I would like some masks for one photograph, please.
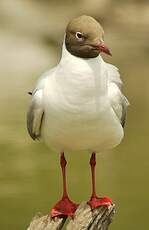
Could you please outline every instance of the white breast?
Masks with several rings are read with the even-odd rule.
[[[89,59],[81,59],[73,56],[63,49],[63,55],[60,63],[57,67],[55,72],[48,80],[44,92],[45,119],[42,131],[42,135],[46,143],[59,151],[72,150],[79,150],[100,151],[111,148],[118,144],[121,140],[123,136],[123,130],[110,105],[107,93],[107,82],[103,59],[99,58]]]

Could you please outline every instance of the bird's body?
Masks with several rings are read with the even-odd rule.
[[[61,59],[58,65],[45,74],[41,77],[32,93],[32,99],[28,114],[27,124],[29,133],[33,139],[37,139],[41,137],[50,147],[61,153],[65,151],[75,151],[80,150],[92,152],[100,152],[114,147],[120,143],[124,134],[123,127],[125,122],[126,110],[128,103],[126,97],[122,94],[121,89],[122,84],[118,70],[116,67],[103,61],[100,52],[111,54],[109,50],[102,41],[103,31],[102,27],[92,18],[88,16],[82,16],[75,19],[68,25],[64,39]],[[93,194],[89,203],[93,207],[106,204],[111,202],[109,198],[98,200],[95,191],[93,178]],[[92,174],[94,179],[95,157],[93,153],[91,160]],[[59,215],[58,208],[64,203],[65,195],[56,209],[56,215],[54,210],[52,216]],[[62,154],[62,166],[65,167],[65,160]],[[66,204],[70,205],[70,201],[66,200]]]
[[[60,152],[74,150],[86,150],[99,152],[113,147],[120,143],[123,136],[123,130],[120,121],[111,104],[111,100],[114,93],[118,101],[119,97],[119,89],[115,82],[120,83],[120,79],[118,77],[118,72],[114,66],[110,66],[103,61],[101,57],[98,57],[94,59],[82,59],[72,55],[66,50],[64,44],[63,49],[62,58],[60,62],[56,67],[40,80],[34,93],[37,98],[40,90],[40,101],[41,99],[44,112],[44,117],[41,130],[41,136],[49,146]],[[115,72],[115,79],[110,82],[109,76],[111,69]],[[109,94],[109,91],[112,84],[115,84],[115,89],[113,88],[113,94]],[[38,86],[42,85],[42,87]]]

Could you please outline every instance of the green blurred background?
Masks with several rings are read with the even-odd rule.
[[[103,55],[104,59],[118,67],[125,85],[124,90],[131,104],[129,108],[124,140],[117,148],[104,154],[98,155],[97,160],[97,189],[99,194],[110,196],[115,201],[117,212],[110,230],[133,230],[148,229],[148,221],[149,187],[148,181],[149,171],[149,152],[148,148],[149,130],[148,126],[149,108],[149,6],[149,0],[77,0],[73,1],[63,0],[0,0],[0,53],[1,57],[0,68],[0,76],[1,80],[0,89],[1,94],[0,99],[1,110],[0,117],[0,229],[7,230],[15,230],[26,229],[32,218],[38,211],[46,214],[61,195],[61,185],[62,185],[58,154],[52,154],[42,142],[32,142],[26,130],[26,112],[30,98],[27,92],[31,90],[40,75],[60,61],[61,48],[65,27],[70,19],[81,14],[88,14],[98,19],[104,27],[105,33],[105,41],[111,49],[113,54],[112,58]],[[68,166],[68,179],[69,189],[72,199],[78,202],[88,199],[90,194],[90,183],[89,154],[67,154]]]

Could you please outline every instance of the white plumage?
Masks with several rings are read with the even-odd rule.
[[[95,58],[83,59],[70,54],[67,50],[64,42],[62,53],[62,57],[60,63],[54,68],[41,77],[33,91],[31,104],[28,113],[28,130],[32,138],[35,139],[41,137],[52,148],[60,152],[70,150],[82,150],[99,152],[108,149],[112,148],[119,144],[123,137],[123,126],[125,121],[126,109],[128,105],[128,101],[121,91],[121,86],[122,84],[118,70],[115,66],[105,63],[100,55]]]

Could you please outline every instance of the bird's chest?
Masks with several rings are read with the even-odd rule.
[[[87,73],[81,76],[80,72],[77,76],[75,74],[70,76],[66,76],[66,74],[64,79],[60,79],[56,82],[57,79],[53,79],[53,84],[51,81],[51,89],[46,90],[46,94],[44,98],[46,98],[45,105],[45,128],[44,132],[47,139],[52,139],[52,142],[56,141],[56,145],[63,144],[71,143],[71,146],[73,146],[73,141],[76,142],[75,146],[80,146],[79,148],[86,145],[84,142],[88,141],[88,143],[94,139],[95,142],[99,137],[99,133],[101,133],[101,127],[105,126],[104,129],[107,125],[108,109],[109,105],[106,94],[103,90],[104,88],[102,82],[99,82],[95,75],[90,72]]]
[[[53,117],[60,117],[56,120],[60,122],[62,119],[62,124],[69,121],[78,122],[84,120],[93,120],[95,119],[104,113],[104,111],[108,105],[106,86],[106,79],[102,79],[99,72],[95,71],[88,67],[86,68],[81,68],[78,70],[74,68],[70,69],[67,69],[67,71],[59,70],[58,74],[55,78],[51,78],[49,84],[47,84],[47,88],[45,90],[45,99],[46,97],[45,105],[46,113],[50,115],[51,113]]]

